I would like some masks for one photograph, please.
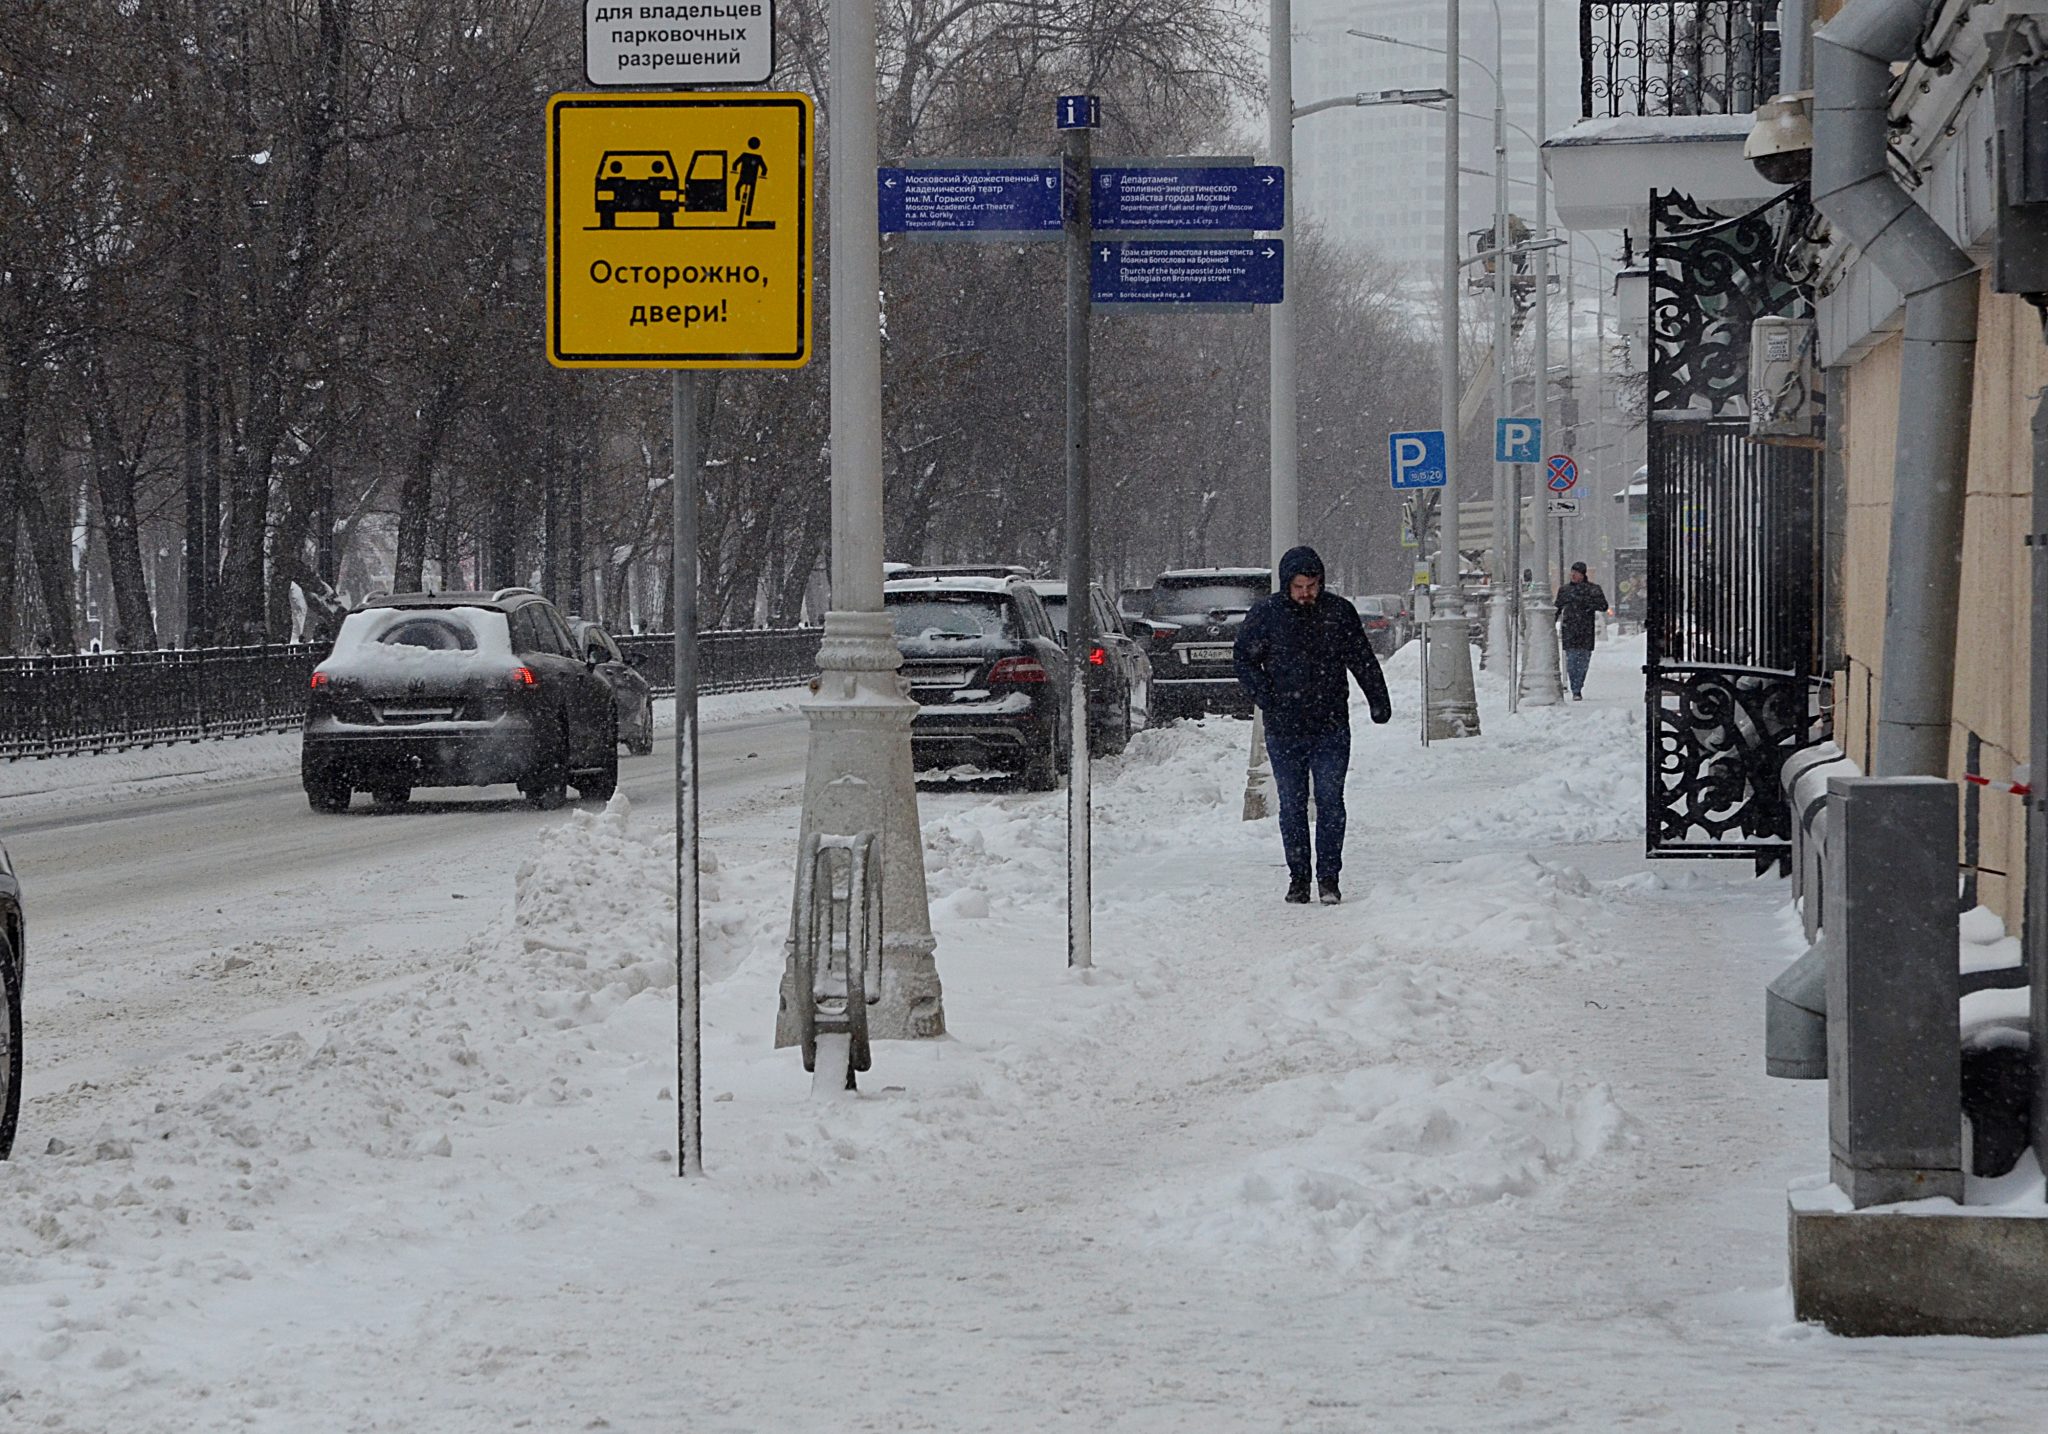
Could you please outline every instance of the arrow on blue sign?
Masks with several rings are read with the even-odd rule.
[[[937,169],[881,167],[878,171],[878,219],[880,232],[918,235],[973,233],[1006,237],[1057,237],[1062,227],[1060,170],[1050,167],[985,167]]]
[[[1389,433],[1391,487],[1397,490],[1443,487],[1448,482],[1445,435],[1443,429]]]
[[[1092,245],[1091,281],[1092,301],[1097,304],[1276,304],[1284,293],[1284,244],[1273,241],[1125,241]]]
[[[1091,224],[1098,230],[1201,230],[1206,229],[1273,230],[1284,226],[1285,172],[1278,166],[1135,165],[1097,167],[1093,176]]]

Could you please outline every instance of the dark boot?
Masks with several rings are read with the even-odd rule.
[[[1319,898],[1322,905],[1335,905],[1340,903],[1342,899],[1338,883],[1336,879],[1324,879],[1319,882]]]
[[[1296,876],[1291,879],[1285,899],[1289,904],[1308,904],[1310,897],[1308,876]]]

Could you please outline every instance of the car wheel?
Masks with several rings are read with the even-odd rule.
[[[520,784],[520,788],[529,804],[540,810],[555,810],[564,805],[567,799],[569,744],[565,727],[552,750],[542,756],[535,768]]]
[[[1114,726],[1105,735],[1102,747],[1104,756],[1118,756],[1125,751],[1131,739],[1133,731],[1129,693],[1125,692],[1122,700],[1117,705],[1117,719]]]
[[[352,796],[352,788],[345,778],[337,774],[323,774],[305,777],[303,785],[311,810],[323,813],[339,813],[348,809]]]
[[[0,1049],[0,1160],[8,1159],[17,1130],[23,1069],[22,1034],[22,992],[17,958],[5,936],[0,934],[0,1009],[0,1042],[4,1042],[4,1049]]]
[[[617,789],[619,772],[618,761],[618,739],[614,714],[610,739],[606,744],[600,767],[593,772],[581,773],[574,782],[580,799],[600,802],[609,801]]]
[[[653,752],[655,743],[653,714],[651,703],[644,710],[641,723],[634,735],[627,740],[627,747],[629,754],[639,756],[649,755]]]
[[[1056,739],[1049,735],[1044,745],[1030,754],[1020,774],[1024,787],[1034,791],[1047,791],[1057,789],[1059,782],[1059,765],[1056,752]]]

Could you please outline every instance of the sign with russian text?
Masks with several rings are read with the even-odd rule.
[[[811,181],[814,122],[810,98],[792,92],[557,94],[549,103],[546,165],[548,358],[561,367],[795,368],[810,358]]]
[[[1279,303],[1284,285],[1284,244],[1280,241],[1211,241],[1123,241],[1091,245],[1091,302],[1101,304],[1234,305]]]
[[[775,68],[773,0],[594,0],[585,0],[585,73],[592,85],[681,86],[767,83]]]
[[[882,168],[877,171],[879,232],[929,236],[969,234],[989,238],[1055,238],[1062,231],[1062,171],[1050,166],[1019,167],[954,165],[944,168]]]
[[[1284,225],[1284,174],[1279,166],[1214,166],[1149,164],[1141,165],[1107,165],[1094,169],[1091,220],[1095,230],[1278,230]]]

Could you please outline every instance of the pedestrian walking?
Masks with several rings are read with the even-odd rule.
[[[1567,583],[1558,593],[1555,604],[1566,670],[1574,702],[1583,700],[1583,687],[1590,665],[1600,615],[1613,616],[1603,588],[1590,580],[1587,565],[1581,560],[1572,565]]]
[[[1278,791],[1281,838],[1290,875],[1287,902],[1307,904],[1312,869],[1324,905],[1338,904],[1346,819],[1344,785],[1351,750],[1347,673],[1356,679],[1367,700],[1373,723],[1384,724],[1392,718],[1388,688],[1353,604],[1323,589],[1324,565],[1312,546],[1289,549],[1280,561],[1278,590],[1254,604],[1240,629],[1233,654],[1237,677],[1263,715],[1266,746]],[[1312,850],[1307,809],[1312,787],[1317,812]]]

